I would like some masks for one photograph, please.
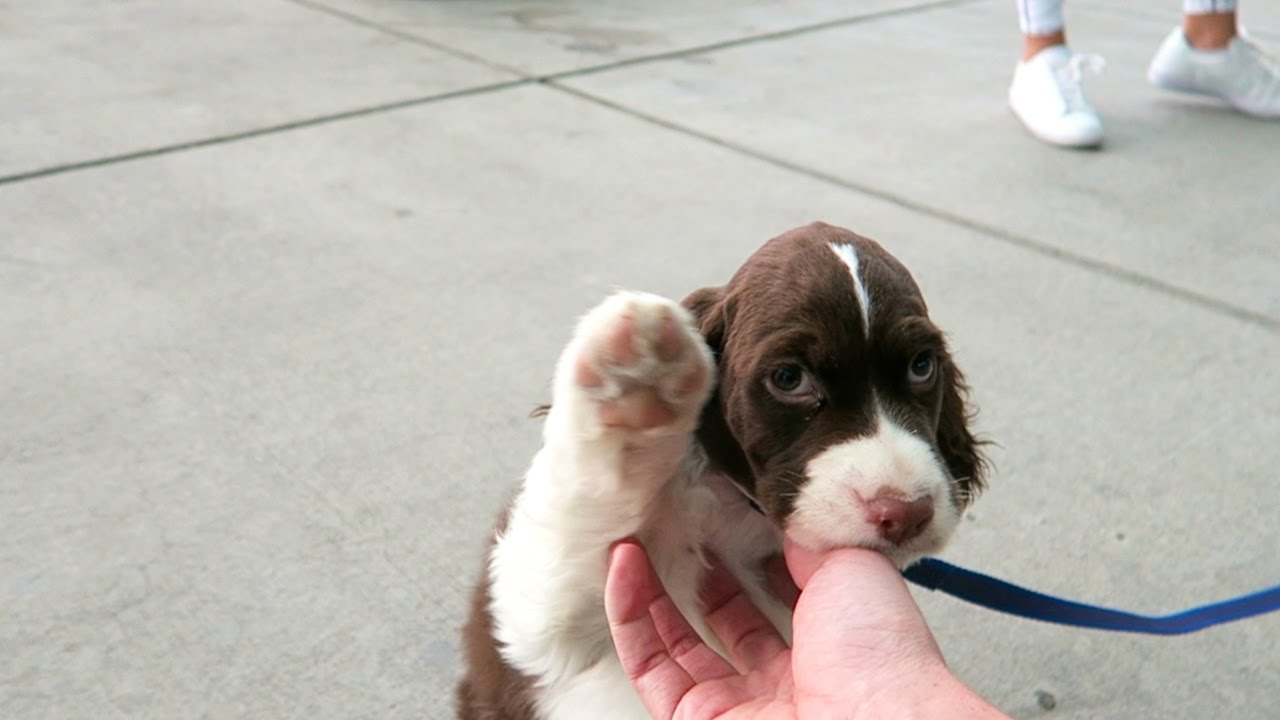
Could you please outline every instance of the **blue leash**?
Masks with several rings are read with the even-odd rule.
[[[1163,635],[1185,634],[1221,624],[1280,610],[1280,586],[1165,616],[1147,616],[1075,602],[1040,593],[932,558],[926,558],[903,571],[904,576],[911,582],[931,590],[937,590],[982,607],[1026,618],[1065,625],[1115,631]]]

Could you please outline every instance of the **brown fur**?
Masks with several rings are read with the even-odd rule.
[[[458,720],[535,720],[532,702],[533,681],[509,665],[501,656],[493,635],[493,619],[489,608],[490,598],[490,580],[487,565],[481,571],[479,581],[472,595],[469,619],[462,631],[463,655],[467,672],[457,689]],[[485,557],[490,555],[496,536],[506,527],[508,514],[504,512],[486,548]]]
[[[715,353],[720,384],[704,410],[698,436],[716,468],[742,485],[783,528],[803,479],[806,462],[826,447],[870,431],[874,416],[873,397],[891,409],[894,419],[924,438],[929,438],[955,480],[952,497],[962,508],[981,489],[985,467],[978,440],[970,433],[964,379],[948,353],[943,334],[928,320],[925,302],[909,271],[877,243],[844,229],[816,222],[768,241],[725,286],[695,290],[683,303],[697,318],[700,331]],[[811,369],[822,392],[809,404],[781,403],[766,390],[769,371],[786,359]],[[831,243],[852,245],[858,253],[860,273],[872,305],[870,332],[863,329],[851,273],[832,255]],[[914,354],[924,349],[935,352],[938,380],[925,392],[907,387],[904,370]]]
[[[876,400],[887,408],[895,421],[930,442],[954,478],[952,500],[962,508],[981,489],[985,467],[978,442],[970,432],[964,380],[948,352],[943,334],[929,321],[924,301],[909,271],[875,242],[829,224],[815,223],[775,237],[754,254],[725,286],[700,289],[683,300],[715,356],[719,382],[702,415],[697,437],[714,466],[756,498],[775,522],[785,527],[808,460],[828,446],[872,431]],[[472,598],[471,616],[463,631],[464,656],[468,671],[457,692],[461,720],[533,720],[534,683],[504,662],[493,637],[487,566]],[[795,362],[814,375],[820,391],[812,398],[782,402],[768,390],[767,379],[779,362]],[[863,328],[852,276],[829,248],[832,242],[853,245],[858,253],[860,275],[871,299],[871,329]],[[932,351],[937,359],[937,381],[927,388],[909,386],[904,373],[913,356],[922,350]],[[543,416],[550,406],[541,406],[532,415]]]

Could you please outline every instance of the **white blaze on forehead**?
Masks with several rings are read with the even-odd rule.
[[[849,267],[854,285],[854,292],[858,302],[863,322],[863,331],[869,335],[870,327],[870,301],[868,293],[860,275],[859,262],[856,250],[852,245],[840,243],[830,243],[830,247],[840,260]]]

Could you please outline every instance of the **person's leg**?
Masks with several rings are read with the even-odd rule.
[[[1173,29],[1158,50],[1148,70],[1148,78],[1155,85],[1162,88],[1211,96],[1222,100],[1243,113],[1266,118],[1280,118],[1280,64],[1238,31],[1235,0],[1184,0],[1184,16],[1181,26]]]
[[[1208,51],[1226,48],[1234,37],[1238,35],[1235,0],[1184,0],[1183,32],[1189,45],[1194,48]]]
[[[1102,142],[1103,133],[1100,119],[1084,97],[1081,85],[1081,68],[1089,65],[1090,59],[1074,55],[1067,46],[1061,0],[1016,0],[1019,22],[1023,38],[1022,58],[1016,67],[1009,93],[1010,107],[1028,130],[1036,137],[1048,143],[1071,147],[1094,147]]]
[[[1022,60],[1029,60],[1041,51],[1047,48],[1066,44],[1066,40],[1062,7],[1062,0],[1016,0],[1020,26],[1023,36],[1023,47]]]

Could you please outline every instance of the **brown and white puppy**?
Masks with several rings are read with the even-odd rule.
[[[760,565],[781,550],[781,533],[814,548],[861,546],[879,550],[903,565],[943,547],[982,482],[983,460],[968,424],[963,381],[910,273],[877,243],[840,228],[817,223],[775,237],[752,255],[727,285],[695,291],[681,306],[657,296],[627,292],[613,295],[584,317],[558,363],[542,445],[494,539],[464,635],[467,673],[459,688],[459,715],[466,720],[496,718],[647,718],[615,656],[602,603],[607,550],[618,539],[634,535],[643,543],[674,602],[705,639],[715,642],[702,620],[696,596],[707,550],[716,554],[787,638],[790,611],[770,595]]]

